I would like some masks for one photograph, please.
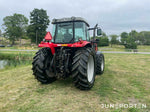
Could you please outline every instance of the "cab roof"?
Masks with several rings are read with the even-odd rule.
[[[74,22],[72,21],[77,22],[82,22],[86,23],[86,24],[89,28],[89,23],[88,25],[87,21],[80,17],[72,17],[68,18],[54,19],[52,20],[52,24],[62,23],[69,22]]]

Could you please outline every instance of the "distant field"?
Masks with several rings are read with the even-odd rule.
[[[126,48],[122,45],[114,45],[111,47],[112,46],[103,47],[99,47],[99,50],[104,51],[122,51],[131,52],[134,50],[130,49],[124,49]],[[138,45],[138,49],[137,47],[138,51],[139,52],[150,52],[150,46]]]
[[[102,51],[114,51],[129,52],[133,52],[133,50],[131,49],[125,49],[124,46],[120,45],[113,45],[113,47],[109,46],[105,47],[99,47],[99,50]],[[39,46],[35,45],[31,45],[33,46],[29,45],[25,46],[26,45],[18,46],[20,45],[16,45],[12,47],[0,47],[0,51],[2,49],[13,49],[11,50],[15,49],[16,51],[16,49],[23,50],[36,50],[41,49],[37,47]],[[138,46],[138,50],[137,48],[138,52],[150,52],[150,46]]]
[[[150,55],[130,54],[105,54],[106,65],[105,69],[105,73],[101,76],[96,76],[95,86],[89,91],[82,91],[75,88],[72,82],[71,78],[64,80],[59,80],[51,84],[47,85],[42,85],[34,79],[33,74],[32,76],[31,66],[23,66],[15,68],[16,69],[2,70],[0,72],[0,112],[10,112],[8,111],[17,112],[15,111],[22,112],[50,112],[48,111],[55,112],[57,111],[72,112],[86,111],[91,112],[101,112],[99,111],[108,112],[110,111],[115,112],[146,112],[150,111]],[[118,109],[114,108],[102,108],[102,104],[123,104],[146,104],[147,108],[146,109],[136,108],[131,108],[127,109],[121,108]]]
[[[38,46],[34,44],[31,45],[31,39],[21,39],[21,45],[19,40],[17,41],[15,41],[15,45],[14,45],[11,47],[7,47],[7,45],[11,45],[11,44],[8,39],[7,39],[0,37],[0,45],[5,45],[5,47],[0,47],[0,49],[38,49]]]
[[[22,39],[21,42],[21,47],[20,45],[20,41],[15,41],[15,44],[17,44],[12,47],[3,47],[5,48],[1,47],[0,48],[1,49],[33,49],[31,50],[35,49],[39,49],[37,45],[33,44],[31,46],[31,40],[29,39]],[[112,47],[110,46],[103,47],[99,47],[99,50],[104,51],[120,51],[131,52],[134,50],[128,49],[124,49],[126,48],[122,45],[112,45]],[[140,45],[138,45],[138,52],[150,52],[150,46]],[[6,45],[4,46],[10,45],[10,44],[9,40],[8,40],[4,38],[0,37],[0,40],[4,40],[2,41],[0,41],[0,44]]]

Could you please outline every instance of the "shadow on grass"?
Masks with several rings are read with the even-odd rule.
[[[52,84],[54,85],[58,88],[65,88],[72,87],[73,86],[73,82],[72,78],[68,77],[70,78],[63,79],[59,79],[55,82]]]
[[[94,87],[90,90],[88,91],[92,91],[97,94],[103,97],[105,97],[111,94],[113,94],[112,91],[113,93],[113,89],[112,85],[113,85],[111,80],[115,80],[113,78],[114,76],[112,75],[116,74],[116,72],[108,70],[106,70],[106,72],[102,75],[96,75]],[[38,83],[40,84],[36,86],[39,86],[39,88],[37,88],[37,92],[40,93],[44,93],[50,90],[61,90],[68,89],[66,90],[70,89],[74,91],[83,91],[81,90],[80,90],[74,86],[73,80],[71,77],[64,79],[59,79],[52,83],[48,84],[44,85],[46,84],[42,84]]]
[[[37,86],[36,92],[41,94],[45,93],[49,91],[56,90],[61,90],[69,88],[73,88],[74,85],[73,84],[72,78],[68,78],[66,79],[59,79],[52,83],[48,84],[41,84],[39,81],[39,84]]]

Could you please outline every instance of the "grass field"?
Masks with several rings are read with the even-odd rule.
[[[24,59],[28,60],[32,60],[33,56],[34,56],[36,51],[29,51],[31,52],[23,51],[19,51],[21,52],[15,51],[0,51],[0,60],[5,59],[10,59],[8,60],[13,59],[13,60],[16,59],[23,60]]]
[[[130,49],[124,49],[126,48],[122,45],[114,45],[111,47],[112,46],[99,47],[99,50],[104,51],[124,51],[131,52],[134,50]],[[137,49],[139,53],[140,52],[150,52],[150,46],[142,45],[138,45]]]
[[[8,111],[17,112],[57,112],[61,111],[68,112],[78,112],[82,111],[93,112],[112,112],[110,111],[117,112],[146,112],[150,111],[150,55],[130,54],[105,54],[106,65],[105,69],[105,73],[101,76],[96,76],[95,86],[89,91],[82,91],[75,88],[72,82],[71,78],[64,80],[59,80],[51,84],[47,85],[42,85],[34,79],[33,74],[32,76],[31,66],[23,66],[7,70],[0,70],[0,112],[10,112]],[[102,104],[142,104],[146,104],[146,109],[138,108],[127,108],[129,109],[121,108],[102,108]]]

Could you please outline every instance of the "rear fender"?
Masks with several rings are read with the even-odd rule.
[[[51,50],[52,55],[54,55],[55,51],[55,49],[53,43],[46,42],[42,42],[37,46],[40,47],[49,47]]]

